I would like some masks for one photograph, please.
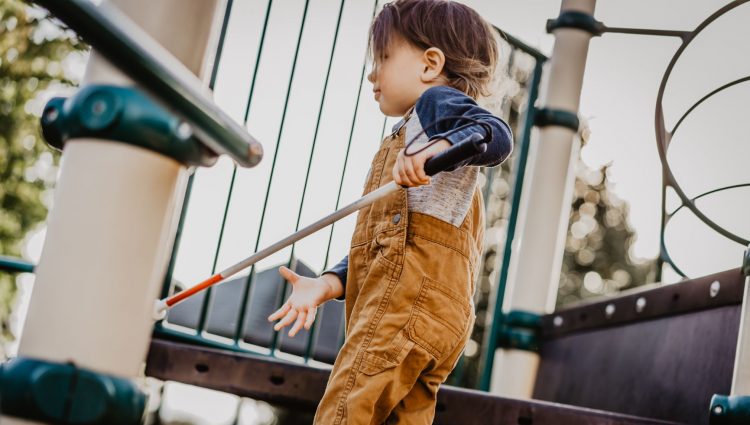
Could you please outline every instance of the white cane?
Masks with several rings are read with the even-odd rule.
[[[296,232],[261,250],[239,262],[195,285],[166,298],[155,301],[154,310],[154,320],[160,320],[164,318],[168,309],[189,297],[228,278],[244,269],[311,234],[397,191],[402,188],[393,181],[387,184]],[[472,134],[453,146],[430,159],[425,164],[425,172],[428,176],[432,176],[487,150],[487,141],[481,133],[476,132]]]

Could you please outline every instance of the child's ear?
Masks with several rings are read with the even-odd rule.
[[[421,76],[422,83],[431,83],[443,78],[442,74],[445,63],[445,55],[439,48],[431,47],[424,51],[422,59],[423,63],[423,70]]]

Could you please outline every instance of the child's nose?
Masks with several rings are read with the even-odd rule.
[[[367,78],[369,82],[374,84],[375,80],[376,73],[376,69],[377,68],[373,67],[369,74],[368,73]]]

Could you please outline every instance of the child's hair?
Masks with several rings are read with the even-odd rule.
[[[487,88],[492,78],[498,59],[498,46],[494,36],[494,30],[478,13],[468,6],[448,0],[396,0],[385,5],[372,24],[370,34],[370,42],[371,54],[378,59],[383,59],[393,35],[397,34],[416,47],[424,49],[435,47],[441,50],[445,56],[444,72],[448,80],[448,85],[476,98],[480,95],[489,96]]]

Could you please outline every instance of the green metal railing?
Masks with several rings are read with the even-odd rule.
[[[184,340],[220,348],[263,354],[243,347],[241,342],[242,328],[242,319],[246,314],[251,285],[255,283],[256,271],[254,265],[247,276],[238,313],[240,318],[232,343],[227,344],[204,338],[206,323],[210,310],[213,288],[207,289],[201,309],[197,327],[194,334],[178,331],[158,323],[155,329],[156,334],[172,339]],[[261,236],[267,219],[269,197],[274,179],[277,175],[277,163],[291,94],[302,38],[309,9],[309,0],[305,0],[301,23],[298,34],[283,107],[282,117],[262,206],[260,222],[253,248],[256,252],[260,247]],[[300,228],[304,203],[306,196],[324,104],[330,80],[330,75],[337,43],[339,39],[339,32],[345,1],[341,0],[337,13],[336,26],[328,60],[323,91],[316,114],[317,118],[312,139],[312,146],[308,160],[303,184],[302,199],[297,208],[295,230]],[[359,80],[358,94],[355,101],[353,117],[349,125],[349,131],[343,168],[337,185],[336,210],[340,204],[349,155],[352,145],[367,65],[367,53],[363,57]],[[266,37],[273,0],[269,0],[267,5],[248,97],[243,120],[247,123],[255,89],[263,52],[266,47]],[[225,233],[230,203],[234,194],[234,186],[237,170],[235,166],[232,172],[218,239],[213,258],[211,273],[216,273],[220,250]],[[179,239],[184,221],[184,215],[188,208],[188,199],[186,198],[181,218],[180,227],[168,274],[162,294],[165,297],[169,292],[174,264],[179,246]],[[317,325],[308,336],[305,361],[309,361]],[[232,11],[231,2],[227,7],[222,34],[222,38],[226,35],[228,21]],[[275,333],[270,349],[272,357],[279,347],[279,334]],[[324,264],[328,264],[333,233],[330,229]],[[211,82],[214,84],[221,58],[217,54]],[[287,266],[291,266],[294,258],[295,245],[293,244]],[[378,2],[374,1],[371,16],[374,16]],[[386,123],[384,118],[381,133],[385,131]],[[192,185],[192,176],[187,195]],[[284,282],[284,294],[286,291],[286,282]]]
[[[521,136],[517,139],[513,158],[513,180],[512,211],[509,218],[508,233],[503,251],[503,261],[499,273],[499,290],[495,291],[492,304],[502,307],[502,302],[513,231],[517,219],[516,214],[528,152],[530,130],[533,124],[533,106],[536,100],[541,79],[542,66],[546,59],[544,55],[507,34],[501,34],[511,49],[511,59],[519,54],[530,56],[534,64],[530,79],[525,84],[528,96],[523,113],[517,117],[515,133]],[[254,349],[243,342],[243,319],[246,315],[252,286],[257,283],[257,271],[254,266],[245,279],[238,313],[239,317],[233,337],[230,341],[207,337],[207,320],[211,313],[211,305],[216,288],[208,289],[202,303],[196,327],[193,331],[170,326],[169,322],[156,324],[155,334],[165,338],[188,341],[213,347],[273,356],[280,351],[280,334],[275,333],[268,351]],[[252,250],[260,249],[261,238],[269,218],[269,199],[272,195],[274,179],[279,178],[279,150],[282,146],[285,127],[298,118],[289,116],[289,103],[298,69],[298,59],[307,21],[311,12],[309,1],[305,1],[296,40],[293,58],[289,70],[281,121],[273,152],[269,151],[270,171],[266,181],[264,198],[255,202],[262,210]],[[328,53],[323,89],[316,111],[307,111],[315,117],[315,125],[311,137],[312,143],[301,183],[302,192],[299,204],[295,205],[295,231],[301,226],[305,203],[309,201],[310,170],[315,166],[314,161],[326,96],[330,91],[331,72],[340,36],[339,32],[347,3],[342,0],[336,12],[336,25],[330,46],[318,46],[320,51]],[[368,67],[367,53],[363,51],[356,99],[351,107],[351,120],[347,122],[348,134],[341,172],[336,182],[330,185],[336,188],[336,209],[342,201],[345,181],[353,171],[350,162],[358,119],[373,120],[371,116],[363,116],[361,110],[363,100],[361,96]],[[267,33],[269,28],[274,1],[269,0],[266,7],[257,49],[255,64],[250,75],[251,81],[243,118],[246,125],[250,114],[250,105],[253,101],[260,68],[263,62],[265,52],[269,50]],[[228,226],[229,209],[236,192],[237,170],[235,166],[231,173],[217,240],[213,254],[210,273],[214,274],[220,261],[219,256],[227,233],[232,231]],[[168,295],[171,289],[175,264],[179,250],[186,212],[192,207],[186,197],[180,227],[162,296]],[[306,348],[302,360],[309,363],[318,327],[314,326],[306,337]],[[334,233],[332,225],[327,231],[327,241],[322,269],[330,265]],[[222,38],[226,35],[233,5],[230,1],[227,8],[222,31]],[[212,77],[212,88],[221,65],[221,57],[217,56]],[[297,245],[293,245],[287,259],[286,266],[293,266]],[[387,132],[388,120],[382,118],[381,134],[372,136],[380,138]],[[486,173],[488,178],[487,189],[491,184],[491,180],[496,177],[494,170],[490,169]],[[378,5],[377,1],[371,3],[371,17],[375,15]],[[488,334],[493,335],[497,332],[493,324]],[[499,314],[502,308],[498,307],[494,310]],[[487,342],[494,345],[494,337]],[[486,366],[482,369],[489,370],[490,366]]]

